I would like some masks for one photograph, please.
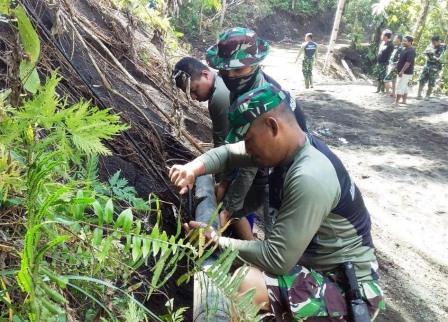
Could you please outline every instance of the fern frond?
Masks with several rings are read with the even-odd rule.
[[[119,122],[119,115],[111,114],[109,109],[100,110],[96,107],[91,107],[89,102],[80,102],[69,108],[65,111],[66,116],[64,121],[68,132],[74,145],[80,150],[89,155],[97,154],[108,155],[111,153],[103,144],[101,140],[111,139],[115,135],[122,131],[128,129],[127,125]]]
[[[0,201],[5,201],[8,197],[10,191],[20,193],[24,188],[22,176],[24,170],[21,168],[19,163],[11,158],[11,154],[7,152],[4,146],[0,144],[0,197],[1,197]]]
[[[232,265],[238,254],[238,252],[230,248],[226,248],[219,256],[217,260],[209,266],[204,268],[204,272],[208,280],[202,281],[206,283],[210,282],[211,285],[204,285],[205,290],[210,290],[210,287],[216,289],[218,293],[225,297],[230,302],[229,315],[236,315],[237,321],[259,321],[258,311],[261,310],[259,306],[253,304],[254,291],[250,291],[242,295],[238,293],[240,285],[247,273],[248,267],[244,266],[232,274],[230,272]],[[207,312],[207,316],[213,316],[214,312],[212,311],[223,309],[216,306],[208,309],[212,312]]]
[[[56,73],[53,73],[41,87],[38,90],[37,94],[25,101],[21,109],[15,114],[15,118],[19,120],[18,124],[34,124],[50,130],[55,123],[62,121],[64,114],[62,113],[56,113],[57,108],[61,101],[58,97],[56,90],[60,80]]]

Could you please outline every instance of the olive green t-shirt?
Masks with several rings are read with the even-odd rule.
[[[350,222],[341,216],[332,213],[332,209],[337,205],[341,197],[341,190],[336,171],[329,159],[310,144],[307,137],[305,144],[295,153],[284,182],[282,203],[271,233],[267,239],[263,240],[246,241],[223,237],[219,241],[220,246],[237,249],[241,258],[269,273],[280,275],[287,273],[298,263],[313,269],[324,272],[333,270],[345,261],[351,261],[355,263],[357,276],[361,280],[372,280],[372,270],[377,265],[373,247],[362,246],[361,238]],[[227,145],[211,150],[199,158],[205,165],[207,174],[218,172],[228,167],[240,167],[254,165],[250,157],[245,151],[244,141],[231,145]],[[319,250],[311,254],[305,254],[307,248],[312,240],[317,243]]]

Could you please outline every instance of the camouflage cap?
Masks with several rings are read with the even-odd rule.
[[[251,123],[259,116],[275,108],[287,99],[286,93],[269,83],[265,83],[265,84],[240,96],[232,105],[230,109],[229,118],[230,130],[226,138],[227,143],[234,143],[243,140],[250,127]]]
[[[228,30],[220,34],[218,38],[218,42],[207,50],[206,55],[207,64],[216,69],[226,70],[239,68],[247,66],[253,66],[259,64],[267,55],[269,51],[269,43],[266,41],[258,37],[254,31],[246,28],[236,27]]]

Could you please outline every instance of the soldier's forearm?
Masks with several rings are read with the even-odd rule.
[[[408,62],[407,61],[400,72],[400,73],[404,73],[410,66],[412,64]]]

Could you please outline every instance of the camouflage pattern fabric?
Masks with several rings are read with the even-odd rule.
[[[233,143],[243,140],[252,123],[256,118],[280,105],[287,98],[287,94],[270,83],[266,83],[261,86],[250,91],[240,96],[230,107],[229,120],[230,130],[226,138],[226,142]]]
[[[218,42],[207,50],[206,55],[206,59],[208,64],[215,69],[224,70],[236,69],[241,67],[258,65],[268,54],[269,50],[269,43],[266,41],[258,37],[254,31],[246,28],[236,27],[228,30],[220,34],[218,38]]]
[[[311,81],[312,77],[312,73],[313,67],[314,58],[312,57],[305,57],[302,64],[302,70],[305,81]]]
[[[264,273],[265,281],[268,291],[272,313],[275,317],[275,321],[347,321],[348,308],[343,289],[328,276],[324,276],[316,271],[297,265],[293,269],[288,275],[276,276]],[[360,284],[361,292],[368,306],[371,316],[374,316],[380,310],[384,310],[385,306],[382,291],[377,281],[372,280]]]
[[[396,68],[396,65],[390,65],[387,67],[387,71],[386,75],[383,80],[385,81],[383,82],[389,82],[395,80],[398,75]]]
[[[428,86],[431,87],[435,87],[436,81],[439,75],[440,70],[438,66],[436,65],[425,64],[422,72],[419,78],[419,83],[424,84],[428,82]]]
[[[378,63],[375,68],[375,74],[377,78],[375,78],[379,81],[383,81],[386,76],[387,72],[387,68],[388,64],[382,64]]]

